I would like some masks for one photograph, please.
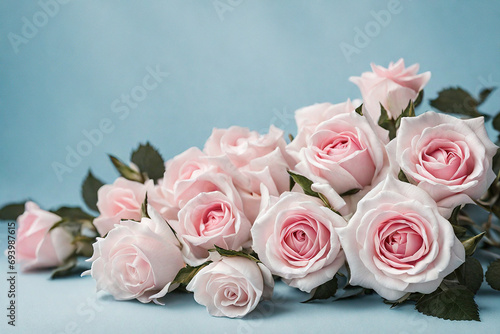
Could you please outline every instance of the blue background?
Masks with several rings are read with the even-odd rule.
[[[427,98],[436,98],[438,90],[451,85],[459,85],[476,94],[484,87],[500,86],[500,3],[492,1],[419,1],[401,0],[398,10],[381,24],[375,18],[381,10],[387,11],[390,1],[242,1],[238,0],[204,1],[87,1],[69,1],[51,8],[53,16],[41,14],[42,6],[38,1],[0,1],[0,168],[0,204],[31,198],[47,209],[63,204],[81,205],[79,187],[89,167],[105,182],[112,182],[116,175],[105,154],[111,153],[125,160],[139,142],[151,141],[167,159],[191,146],[202,146],[214,127],[245,126],[261,132],[272,123],[290,132],[295,132],[293,113],[298,108],[318,102],[336,103],[360,96],[358,88],[347,79],[369,70],[370,61],[384,66],[403,57],[408,65],[419,62],[422,71],[432,71],[432,78],[425,90],[426,101],[421,109],[428,108]],[[92,295],[93,285],[90,280],[53,284],[44,280],[48,275],[24,275],[26,286],[21,286],[21,314],[18,322],[27,329],[46,321],[49,310],[42,310],[37,319],[35,309],[44,308],[48,301],[42,302],[31,295],[60,288],[65,294],[61,296],[45,293],[57,302],[53,316],[63,325],[74,315],[79,302]],[[381,321],[381,330],[389,325],[385,319],[400,325],[413,319],[438,326],[456,326],[465,330],[482,325],[436,321],[413,313],[407,306],[404,316],[399,316],[378,301],[372,304],[343,304],[346,310],[374,308],[373,321]],[[86,155],[59,179],[53,169],[54,162],[65,164],[69,148],[75,150],[86,139],[84,132],[98,128],[103,119],[108,119],[114,129],[88,148]],[[305,322],[311,310],[327,317],[339,311],[330,305],[322,308],[295,303],[291,311],[272,316],[259,326],[259,331],[282,328],[301,311]],[[157,68],[169,74],[125,115],[122,95],[140,91],[149,69]],[[174,307],[187,305],[184,312],[195,312],[200,326],[205,322],[234,330],[239,323],[211,319],[201,307],[196,308],[192,299],[180,297]],[[103,300],[109,304],[99,323],[84,324],[90,328],[112,325],[106,314],[130,313],[129,304]],[[155,307],[139,305],[141,310],[162,314],[164,329],[179,315]],[[500,89],[480,109],[492,115],[500,109]],[[340,48],[343,42],[358,49],[347,58]],[[75,299],[70,309],[65,310],[64,295],[72,295]],[[482,316],[493,322],[495,308],[486,308]],[[371,35],[360,44],[356,36],[367,29]],[[344,319],[356,319],[356,313],[344,313]],[[131,325],[127,318],[121,318],[124,329]],[[374,325],[368,321],[354,324],[361,327]],[[483,297],[483,307],[494,300]],[[407,332],[414,332],[423,329],[420,325]],[[349,328],[347,320],[338,328]],[[29,26],[37,22],[39,26],[29,30]],[[321,326],[321,320],[308,322]],[[141,317],[139,321],[148,321],[149,317]]]

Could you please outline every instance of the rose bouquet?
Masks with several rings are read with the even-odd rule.
[[[393,306],[412,301],[419,312],[446,319],[459,320],[480,320],[474,296],[483,282],[483,266],[473,255],[478,248],[488,257],[497,259],[488,264],[486,280],[493,289],[500,290],[500,224],[500,188],[497,147],[488,137],[484,123],[488,117],[477,110],[494,88],[484,88],[477,99],[461,88],[444,89],[430,105],[441,112],[428,111],[416,116],[415,110],[423,99],[423,89],[430,78],[430,72],[418,74],[418,64],[408,67],[400,60],[386,68],[372,64],[372,71],[349,79],[360,88],[362,99],[335,104],[325,103],[305,107],[295,112],[298,134],[285,140],[283,131],[273,126],[264,134],[235,126],[225,129],[214,129],[203,149],[190,148],[166,162],[149,142],[133,151],[130,164],[109,156],[120,176],[112,184],[105,184],[89,172],[82,186],[82,195],[89,211],[74,207],[62,207],[52,211],[42,210],[32,201],[7,205],[0,212],[0,219],[18,219],[18,243],[7,250],[9,256],[16,256],[24,270],[55,267],[52,278],[79,272],[78,257],[86,257],[92,266],[82,274],[94,277],[98,290],[106,291],[118,300],[136,299],[143,303],[153,302],[159,304],[174,290],[190,292],[214,316],[243,317],[254,309],[262,299],[271,299],[275,278],[312,295],[309,300],[337,299],[376,293]],[[493,118],[493,128],[500,130],[499,115]]]

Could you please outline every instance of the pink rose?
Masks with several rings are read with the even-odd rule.
[[[102,237],[107,233],[117,224],[123,219],[141,220],[141,207],[145,197],[147,185],[137,182],[128,180],[122,177],[118,177],[114,183],[102,186],[98,191],[98,197],[97,206],[100,214],[93,222]]]
[[[38,205],[30,201],[25,203],[25,212],[17,218],[17,222],[18,226],[16,251],[17,258],[21,265],[22,270],[27,271],[35,269],[54,267],[61,265],[75,250],[75,245],[72,244],[73,238],[67,231],[60,227],[56,228],[49,232],[50,228],[62,218],[53,213],[40,209]]]
[[[178,215],[178,222],[173,226],[182,245],[182,250],[185,260],[189,265],[194,266],[200,265],[208,259],[209,255],[208,249],[214,249],[215,245],[223,248],[238,251],[245,247],[249,246],[250,240],[250,231],[251,225],[249,221],[229,199],[220,192],[211,192],[207,193],[201,193],[189,201],[180,211]]]
[[[338,230],[351,273],[350,284],[373,289],[381,296],[389,300],[396,300],[409,292],[430,293],[437,289],[444,277],[451,273],[465,261],[465,249],[456,237],[450,223],[439,214],[436,203],[426,192],[413,185],[399,181],[390,176],[371,191],[358,203],[358,208],[346,227]]]
[[[322,193],[330,199],[335,193],[342,194],[354,190],[361,190],[358,194],[345,199],[348,203],[346,208],[334,207],[344,214],[354,211],[356,203],[368,190],[379,182],[385,177],[389,164],[384,142],[380,140],[374,129],[374,125],[369,118],[360,115],[353,111],[348,112],[339,106],[336,111],[329,114],[330,118],[314,127],[299,128],[298,136],[287,148],[289,153],[296,158],[297,163],[292,170],[312,180],[314,184],[313,189]]]
[[[268,133],[262,135],[255,131],[251,131],[247,128],[235,126],[225,129],[215,129],[205,145],[204,151],[210,156],[220,158],[227,157],[237,170],[231,173],[236,187],[242,199],[245,214],[252,223],[256,219],[261,200],[260,185],[264,184],[272,195],[278,196],[283,192],[289,190],[289,176],[287,171],[292,160],[287,154],[285,149],[286,145],[283,135],[283,131],[271,125]]]
[[[212,316],[224,316],[232,318],[241,318],[256,308],[260,300],[267,299],[271,299],[274,286],[274,281],[270,272],[262,263],[258,263],[244,257],[220,257],[217,253],[212,255],[213,262],[200,270],[186,287],[187,290],[194,292],[194,297],[197,303],[204,305]]]
[[[239,172],[247,183],[242,183],[235,179],[235,185],[243,202],[244,212],[248,219],[253,223],[258,215],[262,195],[261,190],[261,186],[265,186],[270,193],[274,196],[278,196],[284,192],[289,190],[290,184],[290,177],[287,171],[291,168],[286,160],[281,149],[277,148],[274,151],[262,157],[253,160],[247,166],[240,168]]]
[[[124,221],[114,227],[105,238],[100,238],[93,244],[94,254],[88,261],[92,261],[92,268],[81,275],[91,275],[96,281],[98,290],[105,290],[118,300],[124,300],[137,299],[144,304],[153,301],[158,304],[156,299],[164,296],[168,292],[174,289],[172,282],[180,269],[184,267],[180,245],[178,241],[168,225],[152,207],[148,205],[148,213],[151,218],[142,218],[140,223],[132,220]]]
[[[358,105],[354,104],[360,100],[351,102],[349,98],[346,102],[336,104],[326,103],[319,103],[309,106],[304,107],[295,111],[295,116],[298,132],[297,136],[294,140],[291,145],[297,140],[299,141],[305,141],[307,137],[311,135],[311,134],[318,125],[323,122],[329,120],[333,117],[345,113],[349,113],[355,110]],[[299,137],[305,137],[302,139]]]
[[[148,190],[148,199],[153,207],[157,208],[163,217],[169,221],[173,220],[177,220],[177,215],[180,209],[190,200],[202,192],[220,191],[230,199],[238,208],[242,209],[243,205],[240,197],[233,183],[233,179],[237,178],[239,174],[228,160],[227,158],[216,159],[209,157],[197,148],[192,147],[170,160],[166,163],[166,170],[163,178],[153,190]]]
[[[227,156],[233,165],[238,168],[248,165],[253,160],[264,156],[271,153],[277,148],[284,150],[286,143],[283,137],[283,131],[271,125],[268,134],[262,135],[255,131],[251,131],[247,128],[237,126],[233,126],[227,129],[213,129],[212,135],[210,136],[205,144],[204,151],[208,156]]]
[[[492,159],[497,151],[497,146],[492,143],[487,134],[482,117],[464,120],[451,116],[429,111],[417,117],[403,118],[395,142],[390,144],[391,157],[394,173],[398,173],[400,167],[411,182],[416,184],[427,192],[437,203],[441,212],[445,217],[449,217],[453,208],[479,198],[483,195],[496,177],[492,169]]]
[[[379,65],[371,64],[372,72],[364,72],[361,77],[351,77],[349,80],[357,85],[360,89],[365,107],[375,121],[378,121],[380,114],[380,104],[382,104],[387,111],[390,117],[396,119],[407,106],[410,100],[415,101],[419,93],[424,87],[430,79],[432,73],[428,72],[417,74],[420,64],[415,64],[405,69],[404,59],[400,59],[395,63],[390,63],[387,69]]]
[[[275,275],[281,276],[286,283],[303,291],[309,292],[316,287],[332,279],[344,262],[344,254],[341,248],[339,238],[335,229],[346,226],[346,222],[343,218],[324,206],[320,200],[304,194],[287,192],[282,194],[280,198],[270,197],[263,197],[263,207],[251,230],[253,241],[253,249],[258,254],[259,258],[271,271]]]

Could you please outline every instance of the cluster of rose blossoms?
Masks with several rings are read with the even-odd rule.
[[[395,300],[411,292],[429,294],[436,290],[443,280],[466,260],[464,248],[448,220],[453,209],[480,198],[495,179],[491,161],[498,149],[488,137],[482,117],[464,120],[448,115],[429,111],[415,117],[401,117],[396,137],[389,141],[389,132],[377,124],[383,110],[394,120],[416,99],[430,78],[430,72],[418,74],[418,64],[406,68],[402,59],[386,68],[372,64],[372,70],[350,80],[360,87],[363,103],[349,100],[340,104],[320,103],[295,111],[298,134],[287,145],[283,131],[272,125],[266,135],[235,126],[225,129],[214,129],[202,150],[193,147],[166,162],[164,177],[158,181],[137,182],[121,177],[99,189],[97,204],[99,216],[92,221],[100,236],[93,245],[92,268],[86,272],[96,280],[98,290],[105,290],[119,300],[137,299],[143,303],[154,302],[179,286],[179,274],[188,267],[191,276],[184,286],[214,316],[241,317],[253,310],[261,300],[271,298],[274,284],[273,274],[290,286],[308,292],[329,281],[340,271],[349,277],[349,284],[373,290],[387,300]],[[24,214],[19,217],[18,257],[27,269],[59,265],[77,246],[62,229],[47,230],[61,218],[28,201]],[[402,182],[398,176],[402,172],[409,182]]]

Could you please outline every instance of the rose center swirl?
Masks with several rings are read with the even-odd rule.
[[[422,234],[426,235],[415,222],[407,221],[403,218],[389,221],[379,227],[378,232],[379,246],[377,250],[380,259],[384,262],[393,267],[404,268],[410,268],[420,259],[427,254],[428,250],[427,244],[424,240]]]
[[[314,219],[306,215],[299,215],[288,221],[286,221],[280,234],[281,252],[283,257],[290,262],[300,266],[318,255],[319,252],[329,246],[330,232],[325,226]]]

